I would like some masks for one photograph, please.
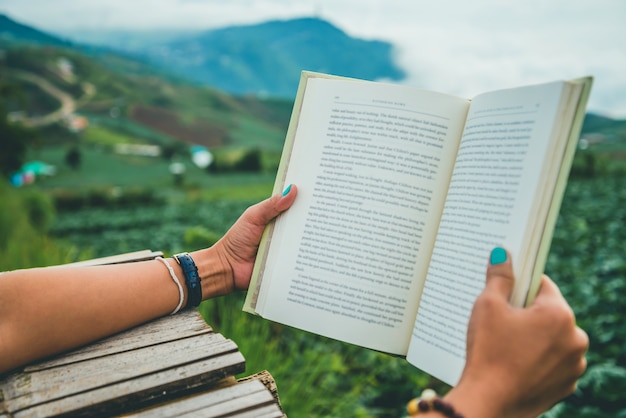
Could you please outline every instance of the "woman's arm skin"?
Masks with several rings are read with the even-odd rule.
[[[179,291],[166,267],[158,260],[102,266],[60,266],[12,271],[0,275],[0,374],[37,359],[70,349],[129,328],[172,312],[179,302]],[[265,226],[294,202],[297,192],[294,185],[285,196],[274,196],[247,209],[221,240],[212,247],[191,253],[202,279],[202,297],[206,299],[248,287],[259,242]],[[176,261],[170,258],[168,262],[183,284],[184,276]]]
[[[467,418],[515,417],[536,417],[556,403],[574,391],[578,379],[586,369],[585,353],[588,347],[588,338],[585,332],[576,326],[573,312],[552,280],[544,275],[538,295],[532,305],[526,308],[514,308],[508,303],[513,287],[514,279],[510,254],[505,262],[488,265],[486,286],[474,305],[468,328],[466,364],[459,384],[443,398],[448,401]],[[428,417],[441,417],[437,412],[422,415]]]

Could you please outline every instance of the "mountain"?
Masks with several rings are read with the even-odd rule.
[[[210,85],[234,94],[260,94],[279,97],[294,98],[301,70],[318,71],[371,80],[379,79],[400,80],[406,75],[394,62],[393,47],[390,43],[376,40],[365,40],[354,38],[328,22],[317,18],[301,18],[289,20],[277,20],[254,25],[228,27],[199,33],[187,34],[171,40],[162,39],[154,43],[146,42],[138,32],[135,41],[127,31],[124,35],[126,47],[124,52],[136,54],[161,69],[167,70],[203,85]],[[112,36],[110,47],[120,46],[119,37]]]
[[[39,44],[62,46],[69,46],[71,43],[58,37],[49,34],[26,25],[17,22],[3,14],[0,14],[0,41],[9,42],[29,42]]]
[[[301,70],[319,71],[365,79],[383,79],[400,80],[405,75],[393,62],[393,46],[385,42],[356,39],[327,22],[316,17],[282,21],[272,21],[256,25],[231,27],[209,31],[194,37],[175,41],[150,56],[153,62],[161,64],[169,63],[176,72],[201,83],[218,86],[223,90],[238,94],[259,93],[287,97],[294,97]]]
[[[626,120],[617,120],[604,116],[591,113],[586,114],[582,131],[583,134],[590,133],[599,133],[626,140]]]
[[[586,140],[586,143],[593,146],[596,151],[600,149],[611,154],[611,158],[616,158],[623,161],[626,160],[626,153],[624,149],[626,146],[626,120],[622,119],[614,119],[604,116],[591,113],[587,113],[584,120],[581,133],[581,137]]]

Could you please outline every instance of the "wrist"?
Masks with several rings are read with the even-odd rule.
[[[501,397],[498,394],[498,390],[492,382],[486,387],[479,382],[460,382],[459,385],[449,391],[443,398],[443,399],[452,404],[467,418],[495,418],[503,416],[503,408],[500,401]]]
[[[202,301],[216,296],[228,294],[233,291],[233,275],[232,270],[226,260],[215,246],[196,251],[190,253],[196,264],[201,279],[202,295]]]

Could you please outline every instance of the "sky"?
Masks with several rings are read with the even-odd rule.
[[[470,98],[484,91],[593,75],[594,83],[588,107],[589,111],[616,118],[626,118],[626,0],[525,0],[521,1],[489,0],[297,0],[0,0],[0,11],[21,22],[52,33],[86,30],[141,30],[214,29],[233,25],[252,24],[274,19],[285,19],[307,16],[317,16],[327,20],[354,37],[384,40],[394,44],[397,62],[409,75],[402,83]]]

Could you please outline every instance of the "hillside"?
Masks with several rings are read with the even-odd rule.
[[[199,86],[200,82],[186,79],[184,75],[173,75],[168,71],[187,71],[190,77],[203,75],[201,68],[216,60],[221,64],[212,66],[216,74],[221,71],[223,84],[231,81],[233,90],[240,83],[234,80],[244,74],[257,91],[268,92],[276,88],[295,88],[300,65],[310,69],[366,78],[376,78],[375,74],[386,74],[390,78],[402,76],[389,59],[368,59],[377,54],[389,57],[391,46],[383,42],[355,40],[327,22],[311,18],[221,29],[166,42],[168,49],[158,58],[173,63],[169,68],[163,60],[159,70],[146,61],[156,60],[154,50],[148,49],[142,60],[102,48],[69,43],[0,15],[0,87],[3,83],[16,93],[15,97],[0,97],[0,103],[13,119],[20,119],[30,126],[42,129],[47,144],[71,141],[67,133],[74,123],[87,123],[88,129],[82,128],[78,136],[86,143],[112,146],[117,143],[150,144],[180,150],[180,144],[195,144],[213,148],[254,148],[277,156],[281,149],[292,105],[292,99],[261,99],[256,95],[235,96],[212,87]],[[626,122],[589,114],[582,131],[589,147],[602,153],[608,158],[622,161],[626,144]],[[292,79],[280,72],[289,66]],[[241,70],[239,76],[229,79],[235,69]],[[363,57],[367,57],[370,65],[362,65]],[[328,68],[314,67],[327,62]],[[353,67],[344,65],[347,60]]]
[[[582,131],[585,135],[590,133],[606,135],[614,139],[626,142],[626,120],[617,120],[603,116],[590,113],[586,115]]]
[[[352,37],[331,23],[318,18],[306,18],[271,21],[253,25],[235,26],[200,32],[148,34],[130,31],[107,33],[71,33],[64,35],[73,38],[72,43],[21,24],[4,15],[0,15],[0,43],[26,41],[39,44],[58,45],[72,47],[97,59],[106,58],[111,65],[111,56],[119,58],[113,65],[121,66],[124,71],[137,72],[133,67],[125,65],[124,58],[129,59],[144,70],[148,68],[166,78],[176,77],[188,80],[200,85],[211,86],[225,92],[238,95],[259,95],[292,99],[297,88],[300,72],[304,70],[324,72],[370,80],[385,79],[398,81],[405,77],[404,71],[396,65],[393,44],[378,40],[365,40]]]
[[[170,142],[179,140],[188,143],[214,147],[225,146],[250,145],[252,132],[257,133],[256,144],[261,148],[278,150],[282,145],[291,105],[289,101],[270,100],[262,101],[252,98],[236,98],[213,89],[195,86],[188,82],[163,79],[155,75],[146,75],[148,66],[117,56],[100,54],[96,60],[70,48],[27,46],[6,47],[1,63],[7,69],[5,82],[19,88],[23,99],[6,103],[7,110],[18,114],[32,122],[32,116],[53,112],[61,108],[61,94],[70,104],[62,114],[75,111],[85,116],[96,126],[140,142]],[[128,68],[133,67],[142,67],[141,75],[127,71],[117,72],[110,68]],[[44,83],[60,92],[56,96],[44,87]]]

